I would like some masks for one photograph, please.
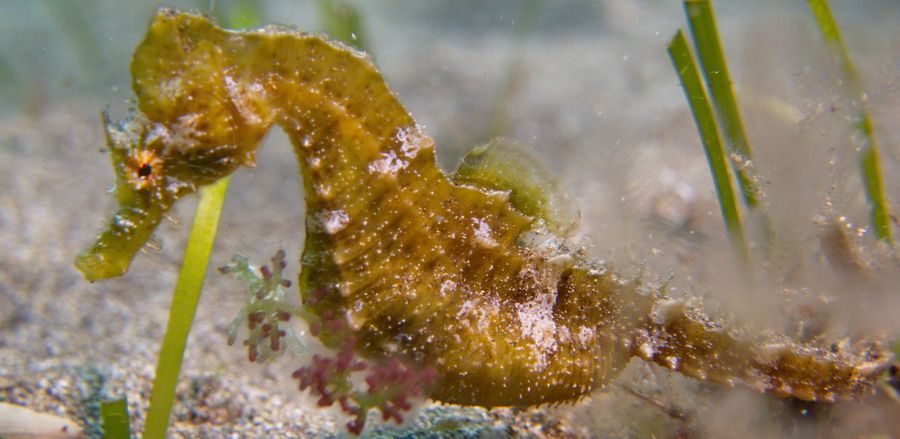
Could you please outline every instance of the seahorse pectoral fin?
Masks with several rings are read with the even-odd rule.
[[[577,228],[580,215],[576,206],[560,188],[538,153],[529,147],[507,139],[498,138],[485,145],[473,149],[466,154],[452,178],[458,184],[468,184],[491,190],[509,191],[511,204],[523,213],[544,221],[550,231],[562,236],[568,235]]]

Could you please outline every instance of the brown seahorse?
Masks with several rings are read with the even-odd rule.
[[[741,336],[692,308],[636,281],[619,277],[608,267],[565,252],[555,234],[561,227],[546,199],[527,191],[535,188],[481,166],[490,149],[473,152],[457,175],[447,176],[436,166],[433,142],[402,107],[367,56],[342,45],[280,27],[241,32],[224,31],[202,16],[161,9],[130,64],[138,111],[117,124],[105,123],[116,179],[115,196],[121,206],[93,245],[77,258],[77,266],[90,281],[122,275],[168,209],[181,198],[245,165],[251,166],[261,138],[276,123],[289,135],[297,155],[306,198],[306,235],[301,262],[300,288],[305,300],[314,291],[329,291],[309,309],[315,313],[339,316],[352,331],[362,353],[376,359],[400,354],[415,364],[436,368],[439,378],[429,396],[439,401],[484,406],[525,406],[577,399],[606,384],[635,356],[695,378],[730,385],[740,384],[781,395],[823,401],[857,397],[869,390],[892,356],[876,342],[859,342],[841,349],[799,344],[781,336]],[[319,335],[328,344],[328,330]]]

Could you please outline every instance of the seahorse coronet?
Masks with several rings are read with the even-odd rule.
[[[756,339],[739,338],[695,309],[616,274],[612,267],[592,261],[566,247],[550,225],[553,208],[540,207],[528,214],[509,201],[515,180],[492,188],[464,182],[458,185],[435,165],[434,144],[398,101],[368,56],[345,46],[279,26],[247,31],[226,31],[199,15],[164,9],[157,14],[131,63],[138,112],[115,127],[107,122],[108,141],[116,177],[115,195],[120,207],[93,245],[77,257],[76,266],[91,280],[122,275],[168,209],[181,198],[252,162],[260,141],[273,123],[283,127],[295,148],[306,200],[306,231],[299,283],[303,300],[315,291],[324,293],[306,308],[312,313],[345,319],[362,355],[376,359],[400,355],[422,367],[435,367],[439,378],[428,396],[439,401],[482,406],[525,406],[578,400],[610,382],[633,356],[691,376],[728,385],[743,384],[765,391],[812,400],[854,398],[866,393],[890,361],[890,354],[877,343],[841,355],[786,340],[783,348],[771,349]],[[319,336],[327,344],[335,342],[324,329]],[[539,191],[540,184],[519,187]]]

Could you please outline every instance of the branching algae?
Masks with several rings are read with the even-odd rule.
[[[435,164],[434,144],[396,99],[368,57],[334,42],[278,27],[245,32],[226,32],[201,16],[162,9],[135,53],[131,67],[138,111],[116,124],[107,121],[106,128],[116,179],[114,194],[121,206],[93,245],[77,258],[77,266],[90,281],[122,275],[163,216],[177,200],[243,166],[252,166],[259,142],[273,124],[281,126],[294,144],[306,198],[306,232],[299,283],[306,313],[336,318],[353,333],[357,351],[372,359],[400,358],[438,372],[429,397],[444,402],[490,407],[506,405],[523,406],[575,400],[608,383],[635,356],[695,378],[728,385],[740,385],[809,401],[831,401],[865,395],[890,361],[890,354],[874,339],[826,346],[803,345],[778,335],[743,335],[689,306],[565,249],[559,236],[570,226],[551,197],[536,191],[536,184],[515,182],[515,168],[498,172],[491,148],[473,151],[457,175],[447,176]],[[327,325],[317,335],[327,346],[341,343]]]

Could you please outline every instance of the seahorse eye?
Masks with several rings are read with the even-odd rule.
[[[149,163],[143,163],[138,170],[137,174],[139,178],[145,179],[149,177],[152,173],[153,169],[151,164]]]
[[[153,150],[145,149],[135,149],[131,150],[125,164],[128,170],[128,180],[135,189],[140,190],[156,185],[160,181],[164,168],[162,161]]]

